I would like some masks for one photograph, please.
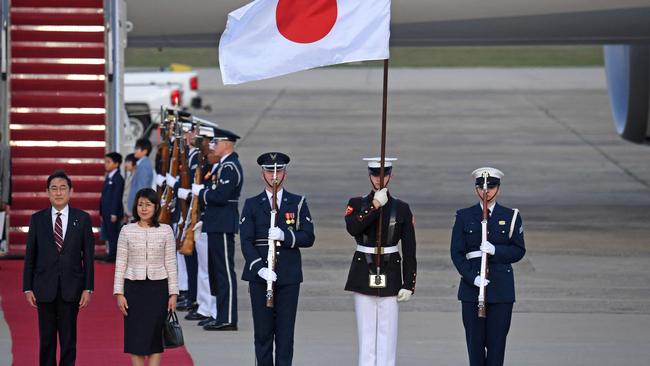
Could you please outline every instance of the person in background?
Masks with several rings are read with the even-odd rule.
[[[152,163],[148,156],[149,156],[152,150],[151,142],[145,138],[141,138],[136,141],[134,153],[134,157],[137,159],[135,172],[132,179],[131,186],[127,202],[129,207],[134,207],[135,197],[136,193],[145,188],[151,188],[153,183],[154,173]]]
[[[159,366],[163,349],[163,328],[168,312],[175,311],[177,298],[179,293],[177,278],[176,243],[172,228],[168,225],[159,223],[160,203],[157,193],[152,188],[143,188],[137,192],[134,198],[133,216],[134,222],[127,225],[122,229],[119,236],[115,269],[113,292],[117,299],[117,305],[124,317],[124,352],[131,354],[132,366],[143,366],[147,357],[149,366]]]
[[[122,162],[122,156],[116,152],[112,152],[105,155],[104,164],[107,175],[102,190],[100,201],[101,234],[103,239],[107,241],[107,254],[105,258],[105,262],[114,262],[117,248],[117,241],[120,228],[121,220],[123,216],[123,209],[121,200],[124,189],[124,180],[121,175],[119,169]]]
[[[128,200],[132,184],[132,180],[135,172],[137,160],[132,152],[126,156],[124,160],[125,174],[125,179],[124,190],[122,198],[122,202],[124,215],[124,223],[128,223],[129,219],[133,216],[130,205],[128,207]]]

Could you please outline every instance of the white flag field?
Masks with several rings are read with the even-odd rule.
[[[219,45],[219,61],[223,84],[238,84],[250,81],[265,79],[322,66],[359,61],[388,59],[389,55],[390,21],[390,0],[256,0],[228,14],[226,28],[221,37]]]

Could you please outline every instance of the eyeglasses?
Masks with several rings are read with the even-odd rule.
[[[63,193],[67,192],[69,189],[69,187],[65,186],[59,186],[61,187],[54,186],[50,186],[49,189],[51,192],[56,193],[60,192]]]

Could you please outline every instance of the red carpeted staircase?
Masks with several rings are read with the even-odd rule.
[[[9,107],[10,142],[12,155],[12,200],[9,235],[9,255],[20,255],[24,254],[29,218],[33,212],[49,205],[45,189],[47,176],[56,170],[64,170],[72,177],[74,191],[71,205],[91,213],[97,238],[99,222],[98,212],[99,198],[104,177],[103,158],[106,151],[106,102],[105,49],[104,0],[11,0],[9,33],[10,57],[8,77],[10,82]],[[97,253],[104,253],[103,246],[97,248]]]

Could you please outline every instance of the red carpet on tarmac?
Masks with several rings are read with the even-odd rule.
[[[123,318],[116,306],[116,302],[112,294],[114,266],[109,264],[95,263],[95,289],[90,306],[81,311],[78,320],[77,365],[84,366],[103,366],[130,365],[130,356],[123,353]],[[0,260],[0,286],[1,306],[10,329],[12,342],[13,366],[26,366],[38,364],[38,339],[37,312],[26,303],[22,290],[22,276],[23,260]],[[162,358],[162,365],[173,366],[193,365],[192,359],[184,347],[164,351]]]

